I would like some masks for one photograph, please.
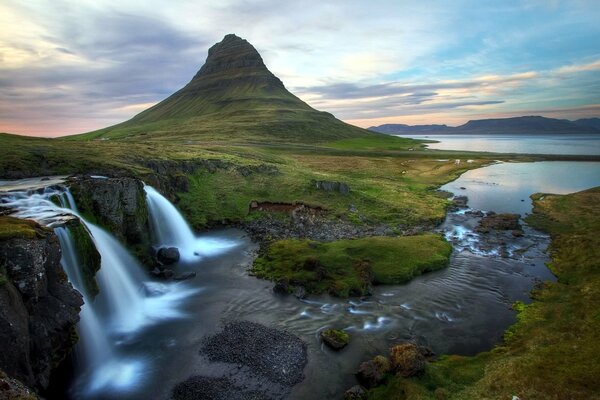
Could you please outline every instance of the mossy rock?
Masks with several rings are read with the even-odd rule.
[[[347,346],[350,340],[350,335],[346,332],[341,330],[333,329],[328,329],[320,332],[320,336],[322,340],[326,345],[335,350],[339,350]]]

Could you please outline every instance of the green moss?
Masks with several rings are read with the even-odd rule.
[[[358,296],[366,294],[371,284],[394,284],[406,282],[418,275],[445,267],[448,263],[452,248],[441,236],[433,234],[398,237],[371,237],[352,240],[345,240],[323,243],[307,240],[281,240],[270,245],[264,254],[256,259],[253,268],[253,273],[262,278],[275,281],[284,280],[293,285],[302,285],[311,293],[322,293],[327,292],[339,297]]]
[[[329,329],[324,331],[324,334],[331,337],[335,338],[335,340],[341,343],[348,344],[350,339],[350,335],[346,332],[341,330],[333,329]]]
[[[97,272],[100,268],[101,258],[87,230],[83,224],[77,221],[77,223],[73,223],[69,225],[68,231],[74,243],[76,249],[79,262],[80,271],[83,279],[83,283],[88,294],[93,297],[98,294],[99,290],[97,282],[95,277]]]
[[[526,220],[535,227],[550,232],[552,239],[550,249],[552,260],[549,266],[559,279],[556,283],[546,282],[543,287],[534,292],[534,300],[531,304],[515,303],[514,308],[518,311],[516,324],[507,330],[504,342],[491,351],[471,357],[446,356],[428,365],[425,375],[415,379],[392,378],[387,385],[370,391],[370,399],[406,400],[411,399],[434,399],[441,391],[447,399],[465,400],[474,399],[509,399],[515,395],[523,399],[563,399],[584,400],[600,398],[600,364],[596,361],[600,350],[600,244],[600,188],[565,196],[549,195],[534,195],[534,214]]]
[[[0,216],[0,240],[6,240],[15,238],[32,239],[41,237],[49,231],[32,220],[21,219],[8,216]]]

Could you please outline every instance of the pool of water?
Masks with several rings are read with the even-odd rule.
[[[529,196],[534,193],[546,193],[565,194],[579,191],[600,185],[600,162],[553,162],[517,163],[500,163],[468,171],[462,175],[456,180],[445,185],[440,189],[468,196],[470,207],[481,210],[489,210],[501,213],[506,212],[524,214],[531,213],[532,203]]]

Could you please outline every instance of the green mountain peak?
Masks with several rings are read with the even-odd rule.
[[[317,111],[288,91],[280,79],[269,71],[257,50],[247,41],[233,34],[229,34],[209,49],[206,61],[189,83],[169,97],[125,122],[111,127],[77,136],[81,139],[135,138],[141,135],[156,138],[192,137],[201,140],[235,140],[303,142],[324,141],[374,135],[368,131],[344,123],[328,113]]]

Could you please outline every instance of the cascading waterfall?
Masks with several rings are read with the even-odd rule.
[[[173,246],[179,249],[182,260],[187,261],[191,261],[195,258],[214,255],[220,253],[237,245],[237,243],[227,240],[212,238],[202,238],[196,237],[187,222],[174,205],[151,186],[144,185],[146,195],[154,241],[157,246]]]
[[[80,314],[78,328],[80,339],[77,348],[77,360],[80,366],[75,384],[73,396],[77,398],[102,397],[101,392],[114,390],[127,391],[140,383],[144,372],[144,360],[131,358],[120,354],[119,347],[143,327],[161,320],[185,316],[176,308],[182,301],[198,291],[186,287],[185,283],[167,283],[148,282],[141,266],[112,235],[95,225],[88,222],[79,214],[74,200],[68,189],[55,189],[47,188],[40,192],[12,192],[3,198],[5,205],[16,210],[15,217],[34,219],[45,226],[54,227],[61,243],[62,255],[61,262],[72,284],[82,294],[85,303]],[[100,291],[94,300],[87,292],[81,274],[78,255],[70,229],[63,223],[73,215],[77,216],[87,229],[101,257],[101,267],[96,276]],[[60,202],[61,207],[52,202],[53,197]]]

